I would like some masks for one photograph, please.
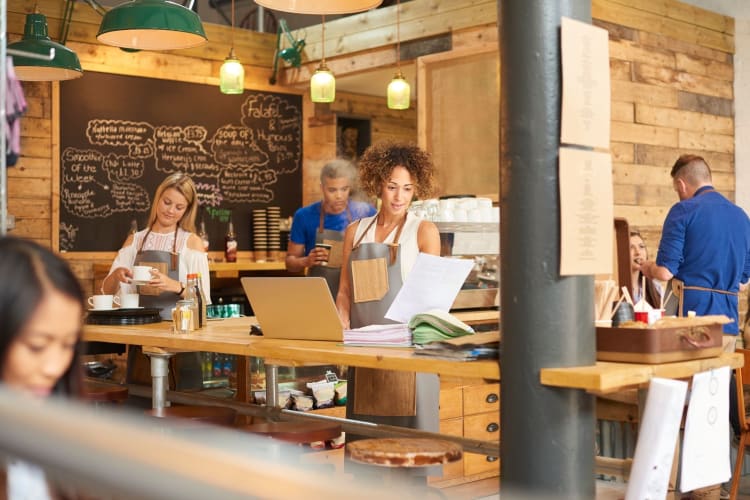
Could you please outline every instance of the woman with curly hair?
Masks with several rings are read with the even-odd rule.
[[[413,266],[419,253],[440,255],[440,238],[438,229],[432,222],[423,220],[407,210],[414,196],[426,197],[431,194],[433,182],[433,165],[429,155],[414,145],[391,142],[383,142],[372,146],[365,151],[359,162],[361,186],[366,193],[380,199],[380,208],[377,214],[353,223],[347,229],[344,237],[343,266],[336,303],[344,328],[355,328],[373,324],[391,323],[384,316]],[[436,375],[358,368],[349,371],[347,394],[347,418],[438,432],[438,405],[439,383]]]

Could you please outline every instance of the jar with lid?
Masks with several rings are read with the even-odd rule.
[[[205,321],[203,315],[203,310],[204,312],[202,295],[199,290],[198,279],[198,273],[192,273],[187,275],[187,282],[185,288],[184,300],[190,300],[193,305],[194,314],[193,317],[193,329],[197,330],[202,327]]]
[[[175,334],[186,334],[195,330],[195,305],[193,300],[178,300],[172,314],[173,316],[173,326]]]

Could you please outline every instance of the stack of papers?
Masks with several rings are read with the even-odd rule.
[[[364,346],[373,345],[403,347],[408,347],[412,345],[412,335],[407,324],[387,324],[371,325],[359,328],[344,330],[343,335],[344,345],[357,345]]]
[[[500,349],[501,351],[499,332],[491,332],[489,333],[481,333],[450,340],[433,342],[422,346],[417,346],[418,348],[414,353],[415,356],[426,356],[443,359],[447,359],[463,361],[469,361],[485,359],[499,359]]]
[[[468,325],[449,313],[438,309],[434,309],[423,313],[417,314],[412,317],[408,324],[413,333],[413,342],[416,344],[426,344],[432,342],[441,341],[474,333],[473,328]]]

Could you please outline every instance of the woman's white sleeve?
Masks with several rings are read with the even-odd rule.
[[[108,276],[116,269],[120,267],[131,269],[135,261],[136,251],[135,245],[132,244],[128,246],[120,249],[109,270]],[[137,293],[137,287],[134,285],[120,282],[119,284],[120,294]]]

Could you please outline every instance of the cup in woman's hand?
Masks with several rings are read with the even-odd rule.
[[[133,266],[133,280],[139,282],[149,282],[152,278],[151,271],[153,269],[149,266]]]
[[[619,305],[612,318],[612,326],[615,327],[620,326],[618,325],[627,321],[633,321],[635,316],[633,307],[626,301],[622,301]]]

